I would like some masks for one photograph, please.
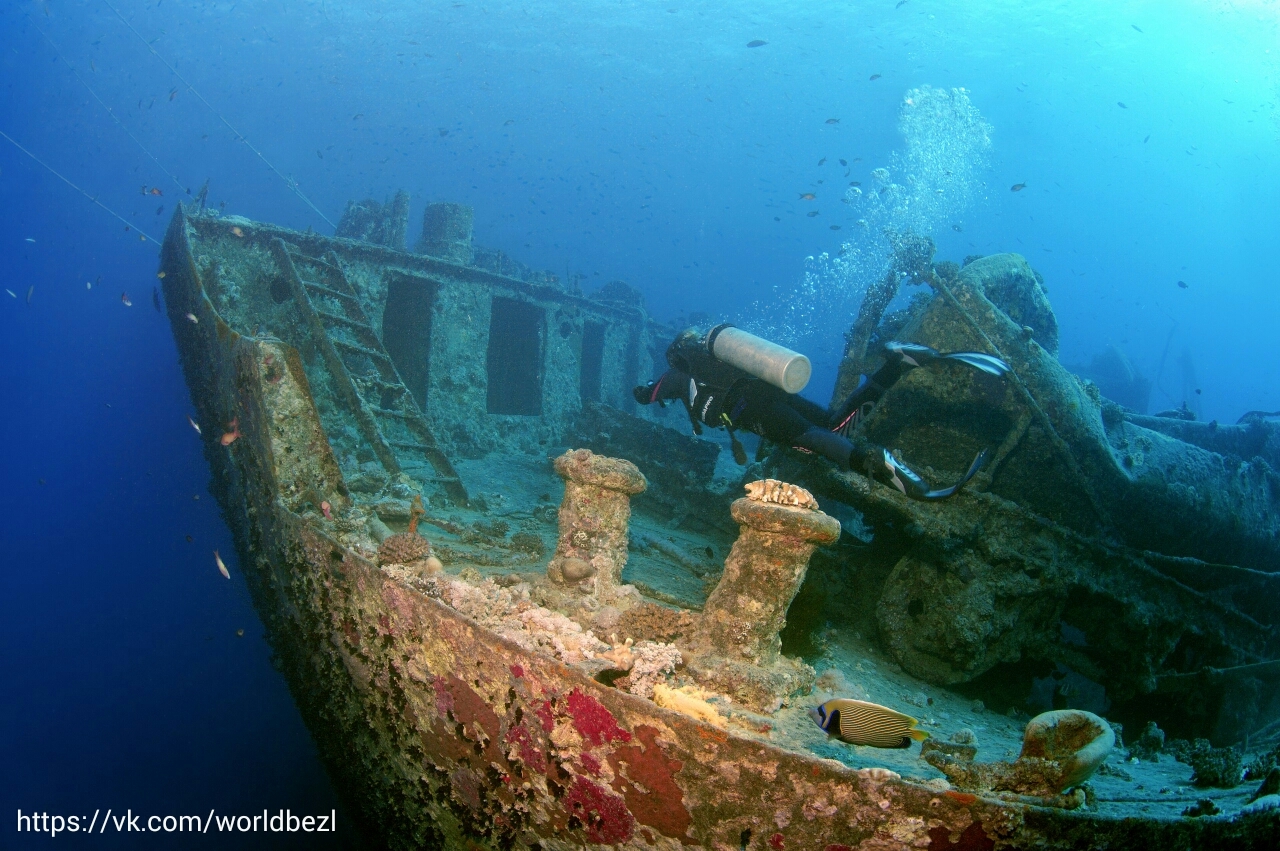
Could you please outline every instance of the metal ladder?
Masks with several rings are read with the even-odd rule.
[[[272,255],[288,279],[293,297],[319,348],[340,395],[354,415],[361,434],[387,471],[394,475],[402,472],[401,457],[416,456],[432,469],[433,475],[415,477],[442,486],[450,498],[465,505],[468,496],[459,476],[437,444],[427,422],[377,336],[333,250],[320,259],[300,252],[277,237],[271,240]]]

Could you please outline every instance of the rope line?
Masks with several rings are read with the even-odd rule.
[[[296,196],[310,207],[319,217],[336,230],[336,226],[300,189],[295,181],[286,177],[258,150],[215,108],[205,98],[176,68],[157,52],[154,48],[109,0],[101,1],[124,23],[152,54],[160,61],[233,133],[237,140],[250,149],[270,170],[277,175]]]
[[[104,102],[82,77],[76,69],[66,58],[49,36],[27,15],[28,22],[37,30],[71,72],[97,102],[103,107],[113,120],[129,137],[174,183],[183,192],[190,196],[190,190],[158,160],[156,156],[150,152],[142,142],[136,138],[115,113],[113,109]]]
[[[135,224],[128,221],[82,188],[68,179],[24,147],[2,130],[0,130],[0,135],[33,160],[95,204],[113,216],[128,227],[137,230],[142,237],[153,242],[158,242]]]
[[[1067,443],[1059,434],[1047,413],[1040,405],[1017,371],[994,342],[952,292],[944,282],[935,276],[931,284],[941,292],[971,328],[993,352],[1010,366],[1009,376],[1046,432],[1050,443],[1062,455],[1069,469],[1083,489],[1095,515],[1104,526],[1110,526],[1110,518],[1100,498]]]

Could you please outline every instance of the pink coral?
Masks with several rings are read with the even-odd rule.
[[[615,844],[627,841],[631,837],[634,826],[634,819],[622,799],[609,793],[602,787],[579,775],[564,800],[566,811],[581,822],[586,831],[589,842],[605,844]]]
[[[610,711],[589,695],[576,688],[568,695],[567,704],[575,727],[587,742],[594,746],[613,741],[629,742],[631,737],[630,733],[620,728]]]

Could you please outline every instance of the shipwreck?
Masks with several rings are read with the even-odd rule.
[[[638,291],[619,281],[592,292],[472,243],[469,208],[430,204],[413,251],[406,250],[408,197],[351,204],[334,238],[184,207],[171,219],[162,250],[164,300],[199,421],[238,424],[243,437],[224,447],[207,427],[204,448],[245,579],[285,677],[330,774],[371,845],[399,848],[889,849],[1280,847],[1280,603],[1280,428],[1263,420],[1232,426],[1137,416],[1058,364],[1056,321],[1041,277],[1017,254],[937,262],[928,239],[902,238],[890,270],[851,322],[837,396],[875,365],[879,343],[892,337],[1000,355],[1014,368],[1003,382],[965,371],[919,370],[898,383],[858,428],[938,480],[957,477],[979,448],[993,449],[990,464],[955,499],[930,504],[783,447],[762,445],[748,468],[735,468],[714,443],[689,437],[683,411],[637,410],[630,389],[658,372],[675,328],[651,318]],[[887,750],[841,743],[814,725],[807,710],[835,696],[873,701],[919,716],[925,746]],[[907,310],[887,310],[902,285],[919,288]]]

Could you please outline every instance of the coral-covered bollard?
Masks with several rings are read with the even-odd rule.
[[[780,482],[752,483],[774,486],[753,488],[761,497],[737,499],[731,506],[732,516],[742,529],[726,561],[723,576],[707,600],[695,641],[699,648],[729,657],[766,666],[778,660],[781,644],[779,633],[785,625],[786,612],[803,582],[811,554],[818,544],[830,544],[839,538],[840,523],[817,509],[810,495],[802,489]]]
[[[586,449],[569,451],[554,460],[554,469],[566,482],[565,493],[559,511],[559,537],[555,555],[548,566],[548,577],[559,585],[573,585],[594,574],[596,599],[603,604],[611,601],[620,582],[620,576],[627,559],[628,527],[630,512],[629,497],[645,491],[647,480],[631,462],[597,455]]]
[[[686,669],[702,685],[723,693],[755,711],[773,712],[788,695],[812,686],[815,672],[802,662],[781,656],[781,633],[789,606],[803,582],[811,554],[817,545],[834,542],[840,535],[840,522],[818,510],[812,496],[802,489],[773,479],[747,485],[749,497],[735,501],[730,510],[742,529],[726,561],[722,578],[708,599],[690,644]]]

